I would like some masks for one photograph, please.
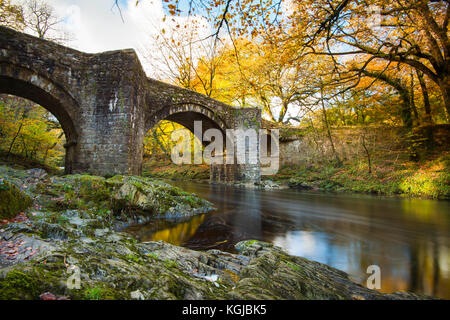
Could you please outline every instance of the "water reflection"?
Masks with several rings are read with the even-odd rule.
[[[144,226],[130,226],[127,231],[135,234],[140,241],[157,241],[161,240],[176,245],[180,245],[191,238],[196,232],[198,228],[203,222],[205,218],[205,214],[195,216],[188,220],[183,222],[180,222],[176,220],[165,220],[159,219],[147,224]]]
[[[215,203],[218,211],[179,223],[160,221],[131,231],[144,240],[162,240],[200,250],[215,248],[234,252],[234,243],[246,239],[257,239],[272,242],[286,249],[289,253],[324,263],[347,272],[354,280],[364,284],[368,276],[366,270],[368,266],[374,264],[380,266],[382,278],[382,292],[405,290],[424,293],[450,299],[449,249],[450,245],[450,202],[412,199],[399,199],[370,196],[359,196],[305,193],[290,190],[274,191],[262,191],[239,189],[227,186],[182,182],[174,183],[189,192],[193,192]]]

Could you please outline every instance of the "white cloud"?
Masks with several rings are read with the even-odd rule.
[[[161,0],[148,0],[140,1],[136,7],[136,0],[121,0],[121,13],[112,0],[47,0],[46,2],[54,8],[58,16],[63,17],[63,29],[73,35],[73,39],[67,45],[81,51],[91,53],[130,48],[136,49],[147,72],[151,77],[150,67],[142,57],[143,47],[147,51],[157,50],[154,43],[154,35],[159,33],[161,29],[170,30],[177,24],[185,25],[187,18],[183,17],[167,17],[166,22],[162,22],[164,12]],[[200,32],[199,38],[208,35],[209,28],[205,25]],[[18,0],[14,2],[22,3],[26,0]],[[189,32],[184,27],[181,32]],[[183,34],[178,36],[182,38]]]
[[[145,36],[146,29],[151,21],[159,19],[164,15],[160,0],[156,1],[144,1],[136,8],[134,0],[128,0],[126,5],[122,6],[121,9],[123,21],[117,7],[113,6],[113,0],[47,0],[47,2],[53,6],[59,16],[65,17],[65,28],[70,32],[75,35],[76,39],[69,45],[86,52],[99,52],[111,50],[130,48],[136,48],[139,39]]]

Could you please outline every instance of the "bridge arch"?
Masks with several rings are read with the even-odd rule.
[[[219,129],[225,137],[226,131],[229,128],[225,121],[216,113],[207,107],[194,103],[181,103],[179,104],[173,104],[167,107],[163,108],[152,114],[146,122],[146,132],[147,132],[156,125],[159,121],[166,120],[172,121],[182,125],[194,133],[194,121],[202,121],[202,134],[207,130],[212,128]]]
[[[226,138],[227,140],[226,130],[229,128],[224,120],[216,113],[207,107],[204,106],[197,103],[179,103],[177,104],[173,104],[167,107],[161,109],[154,113],[146,123],[146,133],[161,121],[166,120],[180,124],[195,134],[194,125],[194,121],[201,121],[202,125],[202,131],[201,133],[202,137],[197,137],[205,147],[210,141],[203,141],[202,136],[203,138],[205,132],[209,129],[219,129],[224,139],[222,142],[225,149],[227,145]],[[212,168],[209,173],[213,174]]]
[[[228,141],[229,138],[234,139],[226,134],[227,129],[234,129],[226,123],[218,113],[213,111],[209,108],[197,103],[191,103],[181,102],[183,103],[174,104],[160,109],[149,117],[146,122],[145,129],[146,133],[155,126],[160,121],[167,120],[175,122],[185,127],[194,134],[194,121],[202,121],[202,137],[208,129],[217,129],[221,131],[223,135],[223,141],[224,153],[220,155],[225,157],[226,153],[226,148],[231,145],[235,149],[234,141]],[[235,151],[233,149],[234,164],[211,164],[210,169],[210,179],[213,181],[232,182],[240,179],[240,167],[237,162]],[[200,141],[205,145],[209,144],[209,141]],[[201,137],[196,137],[201,139]]]
[[[76,148],[78,137],[78,130],[76,126],[76,112],[79,108],[77,103],[66,91],[51,80],[30,69],[10,63],[0,62],[0,93],[10,94],[30,100],[40,105],[53,114],[60,124],[66,137],[65,173],[71,173],[76,159]]]

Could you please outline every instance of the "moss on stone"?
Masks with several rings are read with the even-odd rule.
[[[28,208],[32,204],[33,200],[29,196],[22,192],[19,188],[5,180],[0,178],[0,219],[9,219],[14,217],[22,211]]]
[[[129,177],[123,177],[117,176],[107,180],[107,184],[116,186],[111,208],[117,213],[125,211],[140,211],[148,215],[165,214],[177,207],[184,206],[187,212],[198,208],[210,205],[205,201],[192,194],[187,193],[178,188],[154,179],[133,176]]]
[[[84,289],[81,294],[81,299],[88,300],[111,300],[122,299],[124,298],[123,294],[118,293],[117,291],[112,288],[107,287],[103,286],[95,286],[97,287],[88,288]]]
[[[35,299],[40,294],[37,282],[35,278],[23,272],[16,270],[12,270],[7,273],[5,278],[0,279],[0,300],[23,299]]]

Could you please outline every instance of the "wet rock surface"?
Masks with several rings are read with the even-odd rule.
[[[270,180],[261,180],[263,181],[255,182],[235,182],[225,183],[219,182],[221,183],[214,182],[214,184],[230,185],[231,186],[242,188],[260,190],[286,189],[290,187],[289,186],[285,184],[281,184],[277,182]]]
[[[279,248],[267,243],[253,240],[240,242],[236,245],[237,255],[217,250],[196,251],[162,242],[139,242],[128,233],[120,232],[120,228],[128,221],[122,218],[136,209],[143,217],[160,218],[165,214],[170,217],[180,210],[185,210],[191,215],[206,209],[208,204],[194,195],[185,193],[166,184],[152,180],[126,177],[105,179],[98,177],[82,178],[78,176],[54,177],[40,176],[28,182],[35,199],[32,209],[25,212],[23,218],[10,223],[0,225],[0,299],[42,299],[46,300],[77,299],[311,299],[420,299],[428,297],[407,293],[382,294],[352,282],[344,272],[303,258],[291,256]],[[164,195],[169,198],[168,202],[161,200]],[[88,197],[95,191],[95,200]]]

